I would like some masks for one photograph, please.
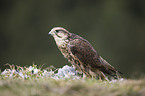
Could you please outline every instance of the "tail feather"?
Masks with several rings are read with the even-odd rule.
[[[115,79],[124,78],[124,77],[123,73],[122,73],[109,64],[109,63],[100,56],[100,60],[101,62],[106,68],[107,69],[106,72],[103,72],[110,76],[114,78]]]

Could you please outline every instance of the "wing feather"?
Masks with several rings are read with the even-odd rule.
[[[91,67],[94,72],[97,70],[99,70],[106,74],[114,76],[116,76],[116,72],[118,72],[116,69],[107,62],[100,56],[99,55],[88,41],[80,39],[75,39],[71,41],[70,41],[68,45],[69,48],[72,54],[78,58],[84,65],[89,66]]]
[[[98,53],[95,51],[91,44],[86,41],[80,40],[82,39],[76,39],[72,41],[68,44],[68,45],[70,49],[70,50],[74,56],[76,56],[83,64],[91,66],[94,70],[94,72],[97,68],[98,69],[107,73],[110,74],[109,70],[108,72],[106,66],[101,63],[99,57]]]

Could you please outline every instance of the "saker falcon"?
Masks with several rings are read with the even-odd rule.
[[[80,72],[81,72],[86,75],[84,76],[90,77],[94,77],[102,80],[118,79],[122,77],[123,76],[121,72],[120,72],[112,66],[100,56],[89,42],[85,39],[75,34],[71,33],[65,29],[61,27],[54,27],[48,34],[48,35],[52,35],[54,37],[56,44],[61,52],[64,56],[73,66],[74,67]]]

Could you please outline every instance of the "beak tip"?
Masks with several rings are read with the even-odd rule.
[[[49,36],[53,35],[49,32],[48,35]]]

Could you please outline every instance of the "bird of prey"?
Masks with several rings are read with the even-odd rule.
[[[84,74],[85,74],[85,76],[94,78],[103,80],[118,79],[122,77],[123,76],[121,72],[120,72],[112,66],[100,56],[89,42],[85,39],[78,35],[71,33],[65,29],[61,27],[55,27],[47,34],[53,36],[56,43],[56,44],[61,52],[68,61],[72,64],[75,69]]]

